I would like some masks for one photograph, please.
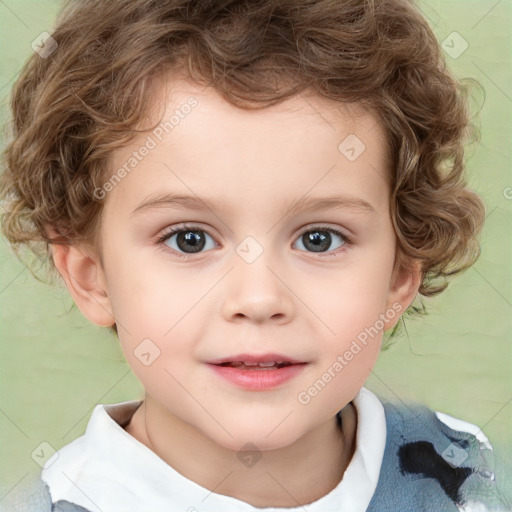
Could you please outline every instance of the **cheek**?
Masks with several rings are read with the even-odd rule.
[[[127,362],[140,380],[144,383],[169,378],[164,369],[178,363],[185,350],[178,351],[176,347],[186,348],[187,339],[179,336],[190,317],[186,312],[198,299],[187,298],[185,291],[189,290],[186,284],[163,276],[162,272],[142,260],[132,253],[120,251],[110,253],[109,292],[118,328],[118,334],[122,350]]]
[[[322,375],[327,371],[326,380],[331,379],[328,386],[331,391],[327,391],[322,399],[327,403],[329,399],[336,401],[336,393],[355,395],[369,375],[380,353],[386,310],[386,302],[394,254],[391,250],[377,258],[375,251],[361,252],[358,258],[351,259],[351,264],[338,272],[332,279],[326,280],[315,291],[309,290],[310,303],[322,321],[317,332],[322,343],[323,356],[318,370],[318,378],[322,380]]]
[[[171,265],[161,265],[160,260],[165,262],[165,258],[148,258],[148,251],[158,249],[136,250],[132,248],[125,251],[120,250],[111,252],[109,290],[115,315],[119,322],[125,325],[128,332],[138,332],[148,336],[152,334],[161,337],[175,325],[200,298],[202,289],[207,285],[195,275],[185,271],[175,264]]]
[[[309,284],[300,292],[306,299],[305,301],[322,321],[323,329],[328,336],[329,332],[332,337],[345,340],[355,337],[363,330],[372,326],[379,320],[381,314],[385,312],[392,262],[370,261],[366,265],[362,260],[355,264],[346,267],[325,279],[317,282],[317,286],[313,287]]]

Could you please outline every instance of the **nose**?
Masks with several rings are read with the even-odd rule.
[[[250,264],[239,260],[230,274],[225,298],[222,307],[222,315],[229,321],[251,321],[257,323],[263,323],[269,321],[281,324],[290,322],[294,314],[294,308],[293,293],[287,285],[286,276],[280,275],[280,273],[269,266],[269,261],[262,256],[256,261]]]

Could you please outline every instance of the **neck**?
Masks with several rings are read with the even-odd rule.
[[[237,453],[217,444],[190,425],[162,410],[148,395],[143,403],[136,411],[126,429],[129,434],[145,445],[180,474],[215,493],[230,496],[248,503],[256,507],[295,507],[316,501],[329,492],[339,483],[354,453],[357,420],[355,408],[349,403],[341,412],[341,429],[335,416],[328,422],[311,431],[290,445],[279,449],[265,451],[256,464],[244,466],[237,457]]]

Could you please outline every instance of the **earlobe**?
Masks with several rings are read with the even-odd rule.
[[[396,264],[391,279],[387,302],[387,312],[390,308],[396,311],[400,306],[400,315],[393,315],[393,317],[385,322],[384,331],[393,328],[397,323],[400,317],[408,308],[415,298],[422,281],[423,276],[422,271],[421,261],[417,260],[409,260],[406,266],[399,260]]]
[[[54,262],[68,289],[75,303],[85,317],[95,324],[100,326],[111,327],[115,322],[102,267],[94,255],[88,254],[85,248],[75,244],[60,244],[52,243],[51,248]]]

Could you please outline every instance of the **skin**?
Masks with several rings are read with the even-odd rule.
[[[101,251],[81,245],[52,245],[54,261],[78,307],[91,322],[105,327],[117,322],[120,344],[127,361],[146,391],[146,398],[125,430],[189,479],[217,493],[232,496],[258,507],[293,507],[319,499],[337,485],[354,452],[357,416],[351,403],[372,370],[380,350],[382,332],[395,326],[399,315],[385,321],[383,329],[306,405],[296,398],[318,380],[364,329],[370,327],[395,304],[405,311],[417,292],[421,277],[419,263],[412,272],[400,267],[396,259],[396,239],[389,213],[389,190],[385,135],[376,119],[356,105],[339,105],[313,95],[296,96],[276,106],[257,111],[243,111],[226,102],[213,90],[179,79],[161,88],[154,105],[166,107],[165,120],[192,95],[199,103],[104,199],[100,231]],[[274,390],[248,391],[237,387],[214,374],[206,361],[236,354],[277,352],[308,363],[299,375]],[[323,197],[344,194],[370,202],[373,212],[346,207],[289,212],[290,206],[305,196]],[[150,195],[164,192],[181,193],[216,202],[210,209],[196,210],[170,205],[131,214]],[[159,246],[157,238],[182,222],[202,231],[206,244],[201,253],[189,254],[177,245],[177,234]],[[320,224],[337,229],[351,240],[350,245],[333,232],[325,252],[313,252],[301,234],[315,232]],[[355,161],[349,161],[337,146],[350,134],[355,134],[367,147]],[[111,170],[118,169],[146,141],[147,133],[112,154]],[[264,252],[251,264],[239,256],[236,249],[247,236],[253,237]],[[151,365],[143,365],[133,351],[147,338],[161,351]],[[251,468],[242,464],[236,453],[247,443],[255,445],[263,457]],[[342,408],[342,429],[337,428],[335,416]]]

